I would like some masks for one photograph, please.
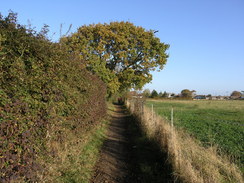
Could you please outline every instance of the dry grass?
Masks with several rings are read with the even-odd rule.
[[[41,182],[46,183],[65,183],[76,182],[89,183],[92,176],[94,172],[94,167],[99,157],[99,152],[104,140],[106,136],[105,133],[106,133],[109,121],[108,115],[100,122],[94,125],[81,126],[74,129],[61,121],[55,125],[54,124],[50,126],[46,137],[47,141],[47,149],[50,151],[47,155],[40,158],[39,162],[41,162],[45,168],[43,172],[40,172],[39,177]],[[108,105],[109,112],[114,110],[113,105],[109,104]]]
[[[243,183],[243,177],[241,172],[236,165],[230,162],[228,158],[224,155],[219,155],[216,147],[205,148],[195,139],[191,137],[183,131],[177,130],[170,125],[169,122],[154,113],[150,110],[144,107],[143,114],[141,110],[136,110],[135,105],[127,101],[127,105],[131,110],[140,120],[142,126],[148,136],[158,142],[163,151],[167,152],[169,156],[169,160],[173,166],[175,177],[179,179],[184,182],[191,183],[221,183],[219,182]],[[143,107],[139,107],[140,109]]]
[[[47,170],[40,175],[40,179],[44,182],[48,183],[57,182],[84,182],[88,183],[93,173],[93,169],[98,157],[99,151],[104,139],[107,125],[107,121],[104,121],[99,124],[93,127],[87,128],[86,130],[82,129],[76,134],[71,129],[59,127],[60,132],[64,138],[59,140],[51,138],[54,134],[50,133],[48,139],[48,149],[52,149],[54,153],[54,156],[46,157],[46,159],[42,160]],[[56,131],[50,130],[54,133]]]

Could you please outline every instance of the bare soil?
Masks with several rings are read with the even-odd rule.
[[[111,122],[109,126],[103,146],[100,153],[100,157],[95,167],[94,175],[90,183],[137,183],[141,182],[145,183],[154,182],[173,182],[172,173],[170,166],[166,163],[167,158],[157,147],[154,143],[147,140],[136,124],[133,118],[123,106],[119,105],[115,105],[115,110],[111,112]]]

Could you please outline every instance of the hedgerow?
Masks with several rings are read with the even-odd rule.
[[[106,113],[105,99],[106,91],[106,87],[102,81],[95,75],[88,72],[85,68],[85,63],[81,61],[77,55],[68,53],[66,48],[58,43],[53,43],[45,37],[49,27],[45,26],[39,33],[30,28],[18,24],[16,14],[11,12],[8,16],[4,17],[0,15],[0,182],[23,181],[32,182],[39,181],[47,169],[45,165],[45,158],[50,157],[56,158],[57,152],[47,144],[54,141],[62,144],[65,138],[65,134],[62,129],[67,128],[72,133],[77,135],[97,124]]]

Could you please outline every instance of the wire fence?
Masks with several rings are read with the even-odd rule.
[[[133,114],[138,118],[142,120],[145,116],[144,117],[145,109],[145,104],[146,100],[143,98],[131,98],[126,100],[126,105]],[[151,104],[150,111],[149,119],[152,123],[156,124],[156,117],[157,115],[155,111],[156,111],[153,104]],[[170,119],[168,119],[172,127],[174,127],[174,110],[172,106],[171,111]]]
[[[175,172],[176,177],[178,177],[185,182],[196,183],[203,183],[207,182],[216,183],[221,181],[219,180],[226,180],[226,182],[243,182],[242,174],[235,164],[231,162],[223,156],[223,157],[218,154],[215,147],[205,148],[197,142],[188,134],[178,128],[175,128],[174,110],[175,109],[171,108],[170,113],[170,119],[166,119],[161,117],[155,113],[155,106],[153,105],[145,107],[145,102],[146,102],[143,98],[136,97],[125,100],[125,103],[130,112],[138,119],[138,122],[144,132],[146,133],[148,137],[153,139],[159,145],[161,149],[169,155],[169,161],[172,165]]]

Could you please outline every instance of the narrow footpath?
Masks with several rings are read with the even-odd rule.
[[[115,105],[114,111],[110,111],[111,113],[111,121],[106,135],[106,139],[104,143],[100,153],[100,157],[96,165],[93,178],[92,177],[91,183],[140,183],[138,182],[146,183],[173,182],[172,176],[172,172],[169,165],[166,164],[167,157],[163,154],[160,151],[155,144],[156,143],[151,142],[145,137],[136,124],[133,118],[123,106],[119,105]]]

